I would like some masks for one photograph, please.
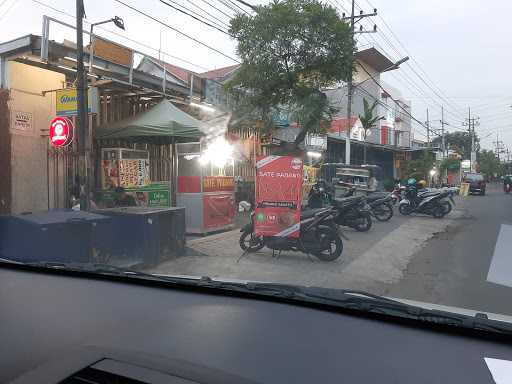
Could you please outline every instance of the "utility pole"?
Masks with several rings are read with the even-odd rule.
[[[475,171],[476,157],[475,135],[475,127],[479,118],[471,117],[471,110],[469,106],[468,110],[468,114],[467,123],[463,123],[463,125],[468,126],[468,132],[471,138],[471,150],[470,155],[471,167],[471,171],[474,172]]]
[[[83,33],[83,19],[85,15],[83,0],[76,0],[76,14],[77,60],[77,75],[76,79],[78,115],[78,141],[79,163],[80,202],[80,208],[84,211],[89,211],[89,177],[88,173],[89,163],[89,131],[87,91],[87,79],[84,66]]]
[[[444,108],[445,107],[441,106],[441,148],[443,156],[442,156],[444,160],[446,153],[445,138],[445,134],[444,125],[445,125],[444,118]]]
[[[350,150],[351,118],[352,112],[353,82],[353,74],[354,54],[352,50],[350,54],[349,61],[351,68],[349,72],[349,77],[347,83],[347,132],[345,144],[345,163],[350,166],[350,159],[351,155]],[[370,14],[365,14],[361,10],[359,15],[355,16],[355,0],[351,0],[351,13],[350,17],[346,17],[344,13],[342,16],[343,21],[350,20],[350,36],[352,44],[355,49],[355,42],[354,35],[357,33],[372,33],[376,32],[376,25],[374,25],[373,31],[363,31],[362,25],[359,31],[355,32],[355,23],[366,17],[375,16],[377,15],[377,9],[374,9],[374,12]]]
[[[427,107],[426,111],[426,115],[427,121],[426,120],[427,136],[427,147],[431,146],[430,145],[430,128],[429,115],[429,111]]]

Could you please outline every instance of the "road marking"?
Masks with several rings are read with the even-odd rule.
[[[512,225],[502,224],[499,232],[487,277],[487,281],[505,286],[512,287]]]
[[[484,359],[491,374],[495,383],[498,384],[504,384],[512,382],[512,361],[490,358],[484,358]]]

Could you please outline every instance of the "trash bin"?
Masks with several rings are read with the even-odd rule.
[[[111,222],[95,233],[93,240],[93,248],[98,249],[101,254],[108,255],[108,264],[128,268],[155,266],[162,261],[171,257],[180,255],[185,249],[185,208],[123,207],[94,210],[94,212],[111,218]]]
[[[8,216],[3,216],[0,222],[0,257],[21,262],[43,262],[84,263],[95,262],[92,258],[91,241],[98,224],[108,222],[110,218],[89,212],[65,210],[48,211]]]

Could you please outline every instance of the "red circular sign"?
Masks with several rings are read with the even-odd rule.
[[[66,118],[61,117],[57,117],[52,120],[50,124],[49,135],[50,142],[53,146],[58,147],[62,147],[68,145],[72,141],[73,135],[73,129],[71,121]]]

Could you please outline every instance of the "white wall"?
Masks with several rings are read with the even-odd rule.
[[[50,198],[50,208],[57,206],[64,207],[63,165],[61,161],[58,169],[59,179],[55,180],[53,176],[57,171],[52,162],[50,166],[50,196],[48,196],[47,180],[47,137],[41,137],[41,129],[48,129],[49,123],[55,115],[55,92],[50,92],[42,97],[41,91],[61,88],[65,80],[65,75],[16,62],[11,61],[7,63],[7,84],[10,94],[9,106],[11,117],[10,129],[12,142],[11,153],[12,183],[12,213],[18,213],[26,211],[48,210],[48,198]],[[15,129],[14,124],[15,115],[17,111],[32,114],[32,123],[30,129]]]

